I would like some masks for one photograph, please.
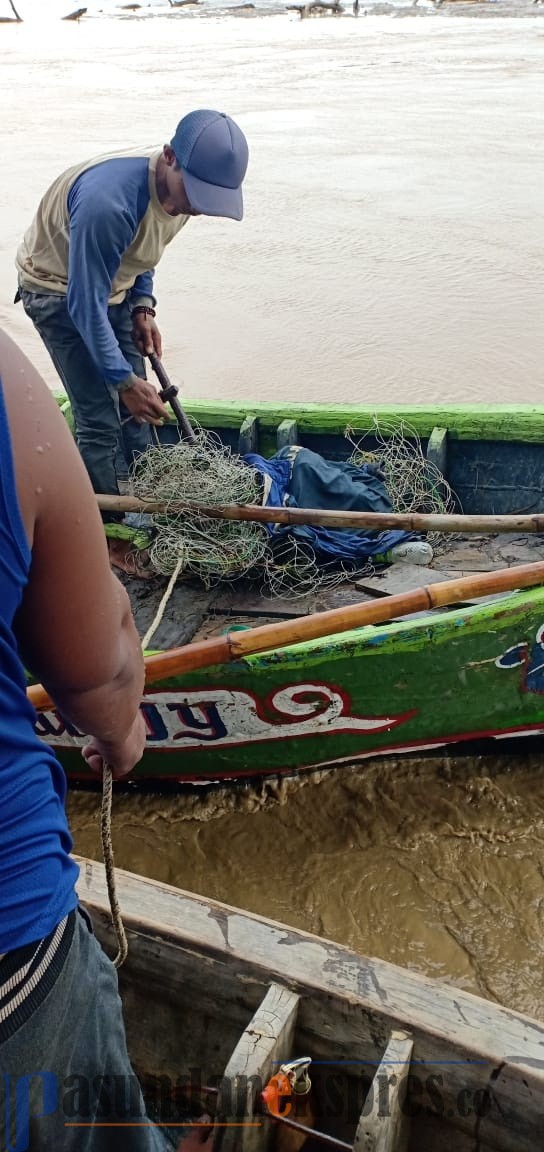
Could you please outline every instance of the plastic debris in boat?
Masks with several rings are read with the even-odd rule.
[[[408,540],[395,546],[383,555],[374,557],[375,562],[382,561],[390,564],[401,563],[426,566],[432,562],[434,553],[431,545],[426,540]]]
[[[269,1081],[262,1093],[262,1101],[267,1113],[279,1119],[287,1119],[306,1129],[311,1129],[314,1121],[314,1113],[312,1103],[312,1085],[308,1070],[312,1059],[308,1057],[302,1057],[281,1065],[279,1070]],[[310,1135],[310,1131],[301,1131],[299,1127],[293,1127],[282,1124],[277,1127],[274,1145],[275,1152],[299,1152]]]

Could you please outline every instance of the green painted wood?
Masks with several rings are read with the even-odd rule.
[[[447,482],[448,475],[447,440],[448,432],[447,428],[442,428],[435,426],[428,441],[426,455],[430,464],[434,465]],[[433,484],[433,494],[443,501],[447,496],[447,489],[446,484],[437,479]]]
[[[361,431],[371,428],[374,417],[390,420],[394,417],[407,423],[423,438],[430,436],[435,426],[448,426],[450,439],[544,442],[544,407],[524,405],[429,407],[381,405],[350,407],[339,405],[305,405],[291,404],[285,407],[262,403],[250,406],[263,427],[275,426],[285,419],[296,419],[300,431],[307,434],[343,434],[347,425]],[[225,427],[239,426],[240,410],[237,404],[197,401],[188,401],[186,406],[188,412],[205,426],[207,421]]]
[[[422,405],[370,405],[348,406],[336,404],[325,405],[305,403],[279,406],[269,402],[253,402],[245,408],[238,402],[204,401],[195,399],[184,402],[185,411],[204,426],[229,429],[239,428],[249,410],[258,419],[261,432],[276,434],[277,427],[283,420],[295,420],[301,433],[308,434],[343,434],[348,425],[361,432],[370,428],[374,417],[390,420],[394,417],[407,423],[422,437],[429,438],[435,427],[447,427],[449,439],[511,442],[544,443],[544,405],[517,404],[432,406]],[[56,394],[59,401],[66,401],[66,395]]]
[[[362,629],[205,670],[158,685],[146,703],[153,739],[133,779],[205,780],[301,770],[387,752],[403,751],[499,734],[544,731],[544,678],[538,671],[542,653],[536,637],[544,622],[544,588],[511,595],[491,603]],[[49,713],[39,720],[42,734],[55,745],[70,776],[85,778],[85,766],[58,718]],[[497,661],[509,651],[509,666],[499,667]]]

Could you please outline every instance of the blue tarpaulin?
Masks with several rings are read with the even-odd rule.
[[[394,510],[386,486],[378,473],[378,465],[370,463],[359,466],[348,462],[327,460],[309,449],[292,446],[283,449],[269,460],[255,454],[245,454],[244,460],[271,481],[265,505],[352,511],[390,512]],[[320,527],[270,524],[266,526],[276,541],[289,536],[311,545],[319,563],[346,562],[356,565],[367,558],[385,553],[396,545],[414,537],[414,533],[396,530],[377,532],[371,530],[331,529]]]

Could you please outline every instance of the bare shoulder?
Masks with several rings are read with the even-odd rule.
[[[123,588],[111,573],[103,528],[93,490],[73,437],[48,387],[26,356],[5,333],[0,333],[0,375],[10,431],[18,500],[32,552],[32,564],[17,619],[17,637],[28,666],[55,692],[73,692],[108,680],[119,653],[115,643],[128,602]]]
[[[76,485],[78,500],[94,504],[92,492],[70,432],[49,389],[32,363],[5,331],[0,330],[0,376],[10,432],[16,482],[21,512],[30,543],[33,541],[35,524],[40,517],[45,516],[58,499],[63,487],[66,500],[70,485]]]

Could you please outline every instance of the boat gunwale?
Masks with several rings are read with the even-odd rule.
[[[222,957],[232,963],[245,959],[247,963],[274,975],[269,978],[281,979],[281,966],[274,968],[256,946],[254,957],[246,955],[227,940],[223,925],[233,918],[240,920],[242,929],[246,923],[283,936],[291,957],[296,955],[296,945],[316,947],[324,953],[323,961],[327,971],[322,971],[320,979],[305,979],[302,974],[289,978],[289,986],[297,983],[357,1005],[373,1014],[386,1014],[387,986],[399,980],[412,990],[419,987],[424,999],[426,992],[433,998],[428,1007],[429,1023],[410,1015],[392,1015],[392,1019],[411,1030],[419,1028],[430,1036],[443,1034],[431,1026],[430,1019],[436,1016],[436,1003],[454,1004],[456,1016],[451,1023],[469,1048],[468,1034],[474,1037],[473,1051],[492,1056],[474,1038],[481,1032],[481,1024],[473,1026],[467,1022],[472,1007],[500,1020],[503,1027],[518,1030],[517,1039],[527,1041],[527,1033],[536,1032],[539,1038],[528,1065],[516,1062],[516,1067],[535,1072],[535,1062],[542,1066],[542,1086],[544,1090],[544,1023],[446,983],[377,958],[364,956],[343,945],[326,938],[195,893],[116,868],[116,885],[126,930],[131,934],[163,942],[187,952],[196,947],[211,956]],[[82,902],[108,921],[110,916],[104,866],[98,862],[76,856],[80,871],[78,894]],[[367,969],[372,973],[362,992],[334,980],[334,964],[338,966],[344,979],[350,962],[354,970]],[[153,893],[157,905],[164,902],[163,918],[149,918],[141,913],[142,900]],[[214,924],[216,929],[203,936],[189,924],[197,909],[206,914],[207,926]],[[184,922],[175,923],[180,914]]]
[[[544,442],[544,405],[518,404],[458,404],[448,405],[400,404],[332,404],[295,402],[281,405],[270,401],[227,401],[184,398],[184,411],[205,428],[239,429],[248,416],[256,419],[263,432],[274,432],[284,420],[293,420],[304,435],[336,435],[344,439],[347,427],[357,433],[371,433],[374,421],[405,423],[424,439],[429,438],[436,426],[446,428],[449,440],[472,441],[478,440],[505,443],[517,442],[532,445]],[[68,395],[55,390],[53,395],[65,413],[70,407]],[[168,423],[175,427],[175,417],[169,416]],[[381,432],[387,439],[387,426]]]
[[[314,658],[333,659],[345,657],[347,648],[351,655],[370,657],[383,650],[387,640],[404,642],[404,646],[409,647],[412,633],[416,644],[422,631],[427,633],[426,638],[434,643],[449,642],[460,625],[472,624],[477,631],[479,624],[485,633],[491,620],[497,623],[503,618],[505,625],[521,611],[533,607],[534,601],[541,600],[544,615],[544,586],[516,590],[490,602],[456,605],[413,614],[376,624],[370,624],[340,632],[332,632],[329,636],[301,641],[238,657],[235,661],[211,665],[205,670],[208,674],[219,668],[227,668],[237,664],[251,666],[261,663],[267,664],[271,659],[277,664],[279,653],[283,653],[291,664],[310,655]],[[156,682],[149,691],[159,691],[168,685],[183,685],[184,675],[180,674]],[[183,651],[184,645],[167,649],[151,649],[145,654]]]

